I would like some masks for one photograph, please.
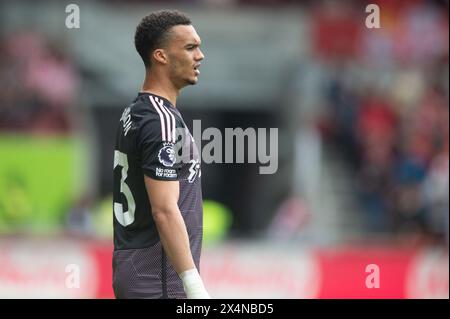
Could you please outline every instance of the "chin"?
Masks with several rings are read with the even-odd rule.
[[[198,80],[199,79],[195,77],[195,78],[188,79],[187,82],[188,85],[193,85],[197,84]]]

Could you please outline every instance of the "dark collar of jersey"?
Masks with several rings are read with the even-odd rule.
[[[159,95],[153,93],[145,92],[138,92],[138,97],[145,95],[151,95],[158,98],[163,100],[164,101],[164,105],[169,106],[172,108],[175,108],[169,100]]]

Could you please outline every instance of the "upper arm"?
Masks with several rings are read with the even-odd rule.
[[[152,209],[152,212],[164,212],[171,211],[178,208],[179,188],[179,181],[163,181],[154,179],[144,175],[145,184]]]
[[[181,166],[175,151],[175,145],[166,138],[169,136],[169,130],[161,125],[161,119],[155,112],[151,112],[141,119],[136,143],[137,149],[141,159],[144,176],[145,185],[152,209],[152,213],[159,212],[168,212],[178,210],[179,184],[178,180],[179,170]]]
[[[177,181],[181,164],[178,158],[175,145],[172,141],[167,140],[168,132],[165,132],[165,128],[161,126],[161,121],[157,114],[151,114],[140,121],[140,127],[136,141],[136,146],[142,162],[142,169],[144,174],[149,177],[156,180],[173,181]]]

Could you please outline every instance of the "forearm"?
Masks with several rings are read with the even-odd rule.
[[[152,209],[153,218],[157,227],[164,250],[183,283],[187,298],[191,299],[206,298],[210,297],[204,286],[192,257],[188,233],[185,223],[178,206],[179,186],[178,182],[173,182],[152,180],[151,178],[145,177],[145,181]]]
[[[153,216],[166,254],[178,274],[195,267],[190,248],[189,239],[185,223],[179,210],[178,207],[173,207],[166,211],[154,212]]]

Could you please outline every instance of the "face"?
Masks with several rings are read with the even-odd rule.
[[[199,68],[204,56],[201,50],[200,51],[201,40],[195,29],[192,25],[179,25],[172,28],[167,49],[168,61],[168,68],[169,76],[176,87],[180,89],[185,86],[190,85],[195,85],[198,81],[198,77],[200,73]]]

